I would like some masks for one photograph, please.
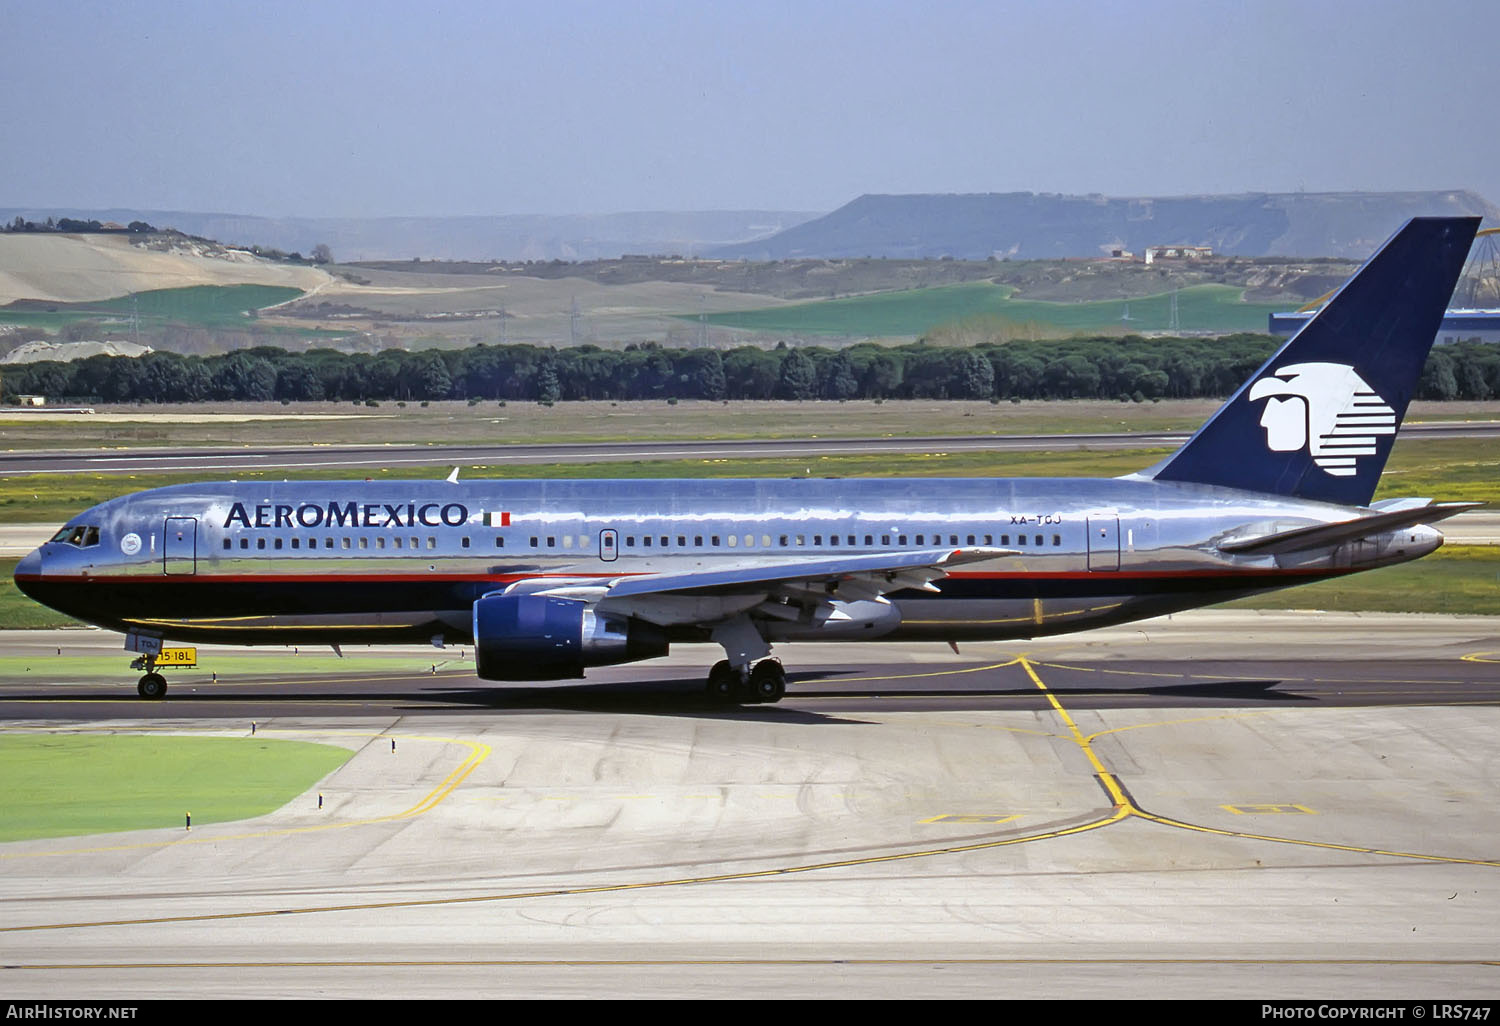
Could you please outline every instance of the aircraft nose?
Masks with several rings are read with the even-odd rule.
[[[28,579],[40,575],[42,568],[42,555],[40,549],[36,549],[21,559],[15,566],[13,578],[18,588],[24,593],[29,594],[27,587]]]

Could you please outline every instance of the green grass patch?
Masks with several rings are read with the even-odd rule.
[[[1360,573],[1337,579],[1233,601],[1225,606],[1252,609],[1313,609],[1335,611],[1430,613],[1477,615],[1500,615],[1500,546],[1446,546],[1435,553],[1413,562]]]
[[[1491,439],[1416,439],[1399,439],[1376,490],[1376,499],[1405,496],[1425,496],[1438,499],[1482,501],[1500,507],[1500,450]]]
[[[127,320],[134,316],[146,327],[175,323],[224,328],[245,326],[248,313],[300,297],[303,291],[292,287],[243,284],[222,286],[196,286],[146,291],[106,300],[81,303],[67,303],[31,300],[18,301],[0,310],[0,324],[25,324],[53,329],[80,320]]]
[[[346,749],[314,743],[258,738],[221,738],[0,734],[0,778],[6,785],[0,801],[0,842],[142,829],[182,828],[189,812],[195,825],[251,818],[276,810],[345,763],[354,754]]]
[[[17,560],[0,560],[0,599],[0,630],[11,629],[46,629],[81,626],[79,622],[38,603],[26,596],[16,587],[13,577]]]
[[[980,282],[804,303],[756,310],[707,314],[706,320],[713,324],[763,332],[883,337],[917,336],[947,322],[992,315],[1015,323],[1038,323],[1068,333],[1085,333],[1125,327],[1133,331],[1167,331],[1171,326],[1171,293],[1121,300],[1069,303],[1014,299],[1011,287]],[[1177,331],[1265,332],[1270,313],[1280,310],[1282,305],[1243,302],[1244,290],[1225,285],[1197,285],[1177,291],[1178,327]]]

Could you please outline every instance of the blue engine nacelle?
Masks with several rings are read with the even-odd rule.
[[[488,680],[556,680],[582,677],[584,667],[624,663],[666,655],[669,640],[659,627],[634,618],[597,613],[583,601],[540,595],[493,595],[480,598],[473,606],[473,631],[478,677]]]

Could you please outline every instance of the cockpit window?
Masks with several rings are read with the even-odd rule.
[[[99,544],[99,530],[98,526],[80,525],[61,528],[50,541],[69,544],[79,547],[89,547]]]

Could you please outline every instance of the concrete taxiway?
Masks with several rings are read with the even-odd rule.
[[[251,822],[0,844],[0,982],[9,996],[75,998],[335,996],[1213,997],[1491,998],[1500,984],[1495,908],[1500,905],[1500,620],[1477,618],[1204,611],[1118,629],[1017,645],[781,645],[794,683],[781,705],[720,709],[693,693],[711,651],[684,645],[667,660],[598,672],[583,686],[487,688],[459,660],[426,675],[412,666],[428,652],[393,652],[391,670],[320,682],[293,674],[288,654],[268,652],[266,672],[218,682],[175,679],[168,701],[147,705],[121,680],[37,671],[0,680],[0,730],[215,734],[283,736],[349,747],[355,756],[299,800]],[[0,637],[7,652],[31,656],[119,643],[100,631]]]

